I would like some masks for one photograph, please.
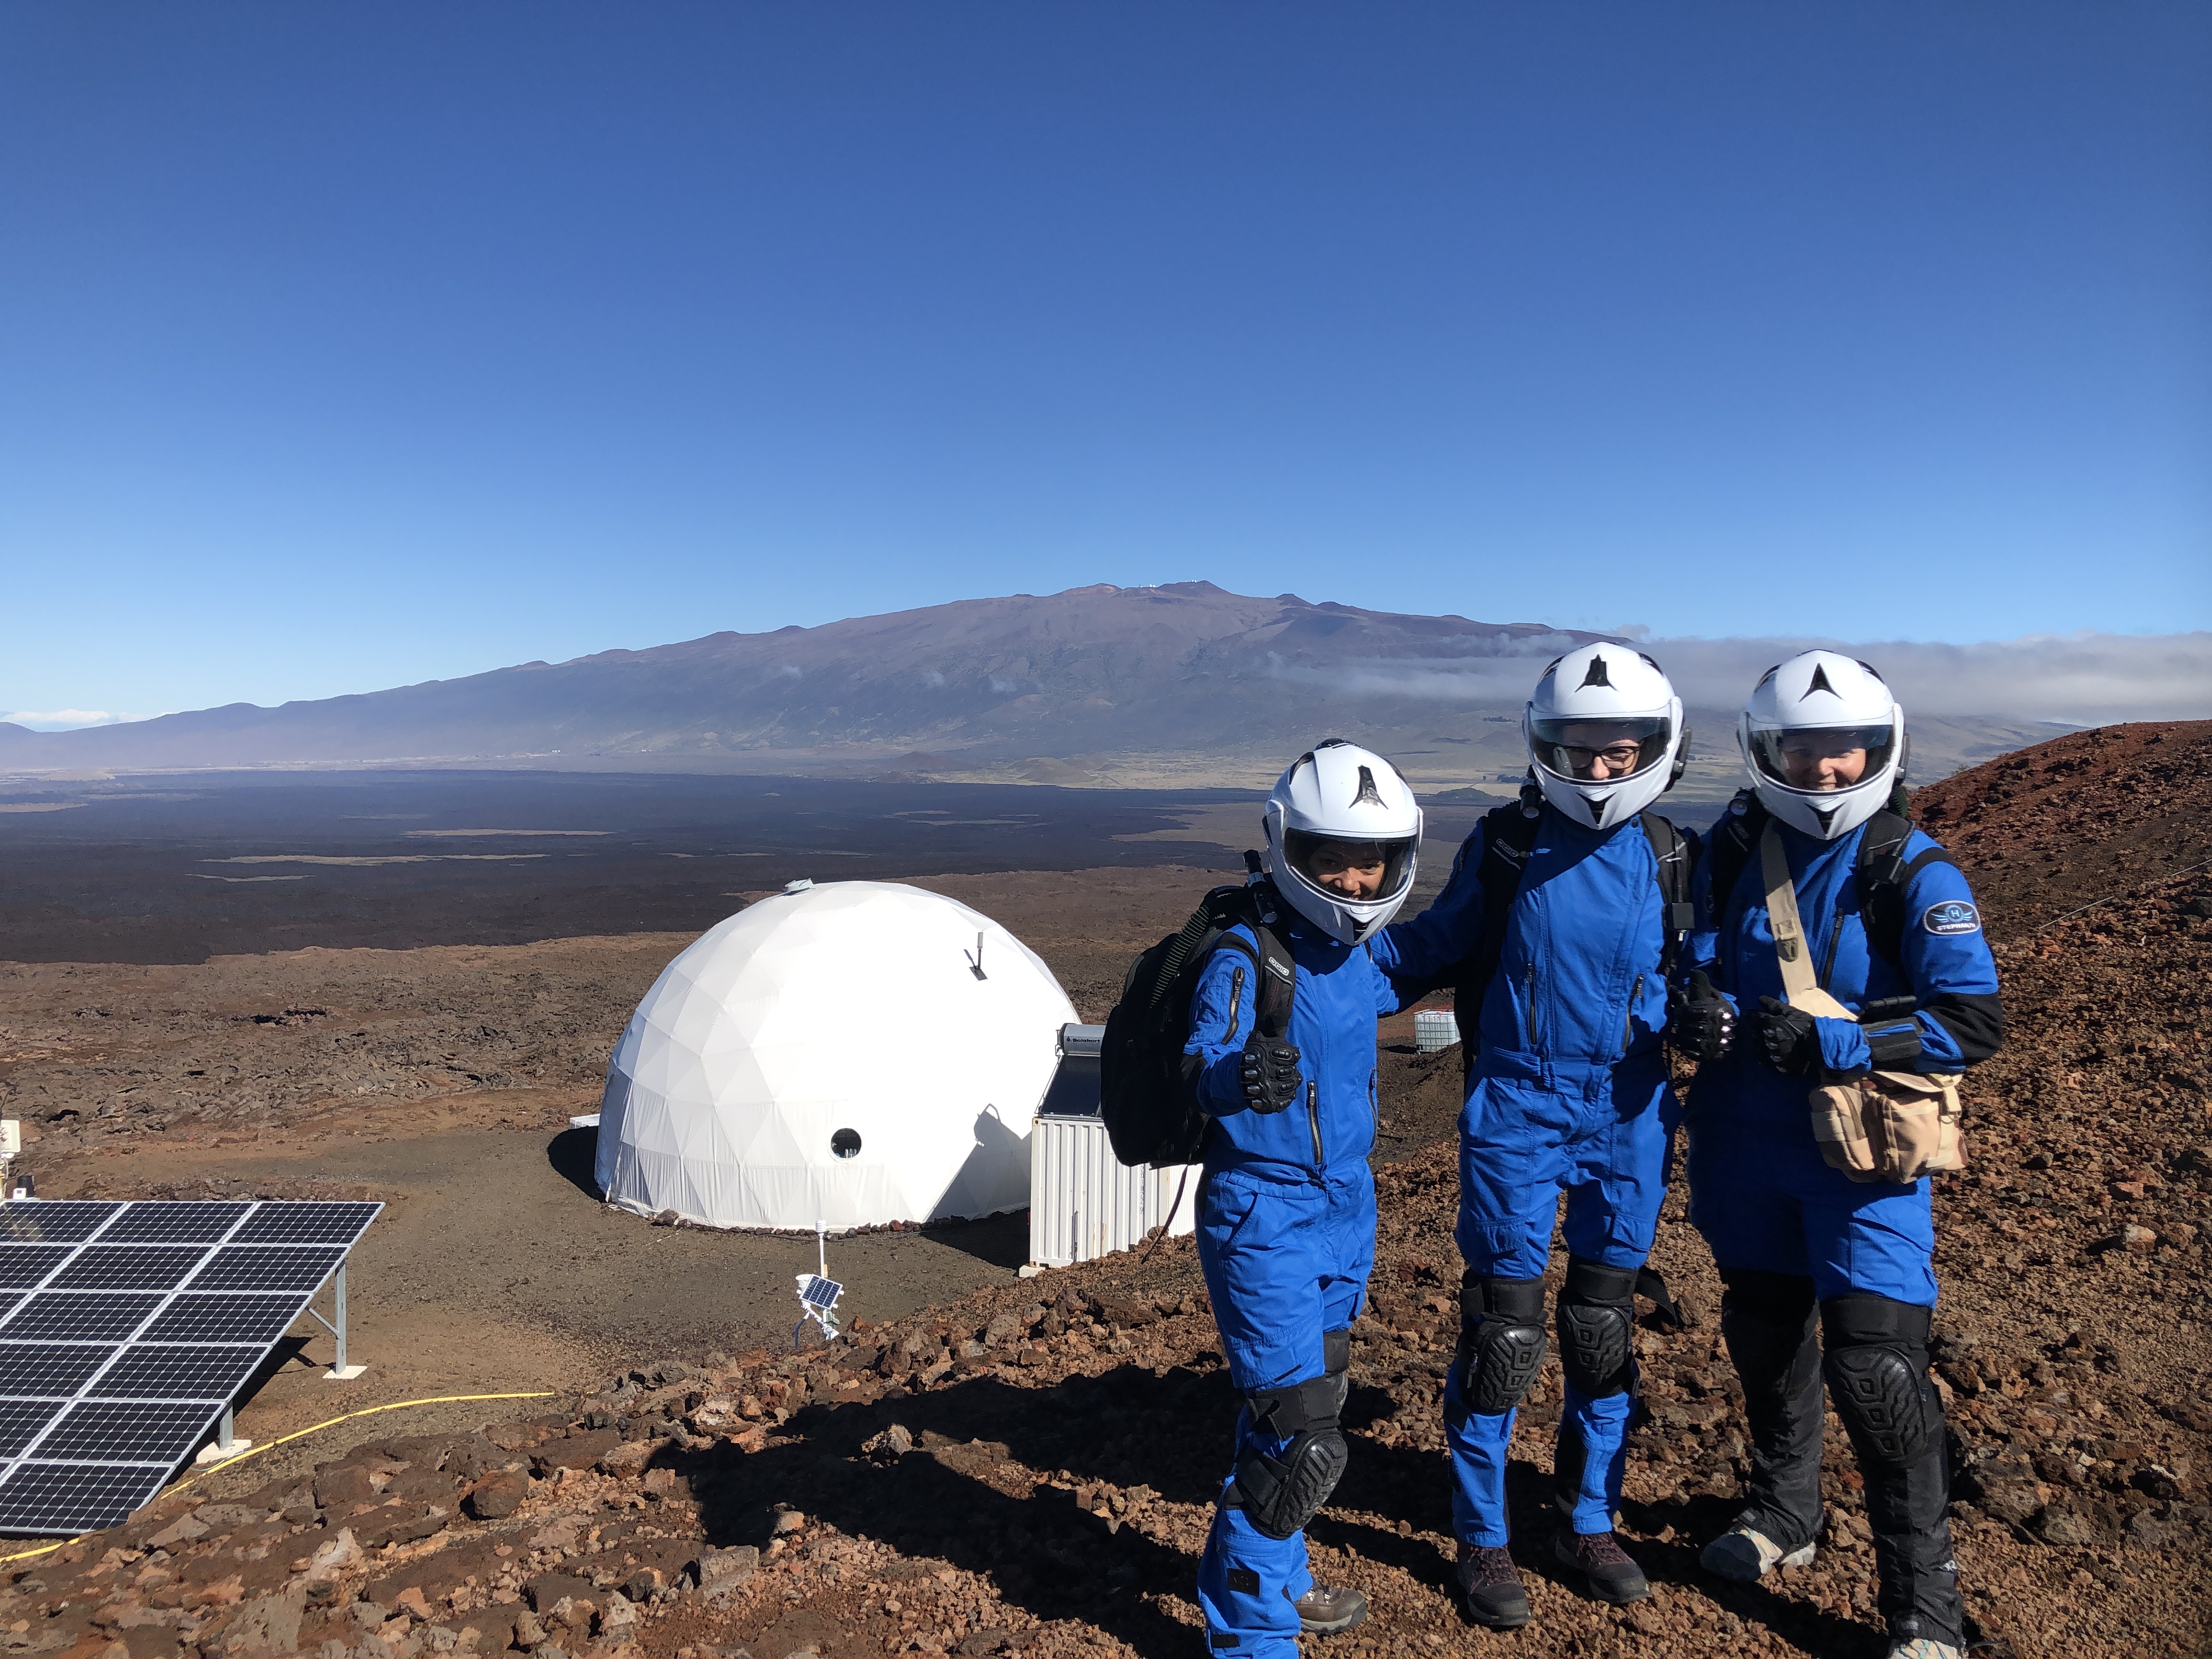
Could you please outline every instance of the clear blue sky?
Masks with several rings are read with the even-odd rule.
[[[1015,591],[1189,579],[1393,608],[1697,635],[1798,631],[1970,641],[2066,629],[2162,631],[2212,624],[2212,9],[2201,4],[1046,4],[82,3],[10,0],[0,28],[0,709],[161,709],[336,694],[526,660]]]

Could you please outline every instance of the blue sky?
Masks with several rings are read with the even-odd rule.
[[[2200,4],[14,4],[0,10],[0,711],[166,709],[356,691],[509,663],[1004,592],[1206,578],[1237,590],[1675,635],[1796,634],[1967,641],[2082,629],[2160,633],[2212,626],[2212,12]]]

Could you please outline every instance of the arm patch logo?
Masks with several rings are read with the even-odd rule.
[[[1923,913],[1922,922],[1926,933],[1939,936],[1953,936],[1973,933],[1981,930],[1977,908],[1971,902],[1951,900],[1931,904]]]

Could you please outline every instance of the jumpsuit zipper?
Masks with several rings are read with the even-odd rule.
[[[1240,1015],[1241,994],[1244,981],[1244,969],[1241,965],[1232,968],[1231,995],[1228,1012],[1228,1036],[1232,1040],[1236,1037]]]
[[[1525,978],[1524,1005],[1528,1052],[1533,1054],[1541,1052],[1537,1024],[1534,990],[1536,976],[1536,962],[1531,957]]]
[[[1620,1055],[1626,1057],[1632,1042],[1632,1018],[1634,1009],[1639,999],[1646,975],[1639,973],[1636,979],[1624,1018],[1624,1031]]]
[[[1325,1168],[1322,1140],[1317,1108],[1317,1088],[1314,1082],[1309,1081],[1307,1086],[1307,1107],[1316,1169],[1317,1172]]]

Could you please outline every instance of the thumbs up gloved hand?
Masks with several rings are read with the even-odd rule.
[[[1283,1111],[1297,1099],[1302,1085],[1298,1048],[1280,1039],[1267,1039],[1255,1031],[1249,1039],[1241,1054],[1240,1078],[1243,1094],[1249,1109],[1266,1115]]]
[[[1698,1060],[1710,1062],[1723,1059],[1737,1040],[1737,1021],[1734,1007],[1713,985],[1705,970],[1698,969],[1690,974],[1686,991],[1680,996],[1669,1019],[1679,1048]]]
[[[1771,996],[1762,998],[1756,1021],[1765,1063],[1784,1075],[1804,1075],[1817,1068],[1821,1058],[1816,1017]]]

